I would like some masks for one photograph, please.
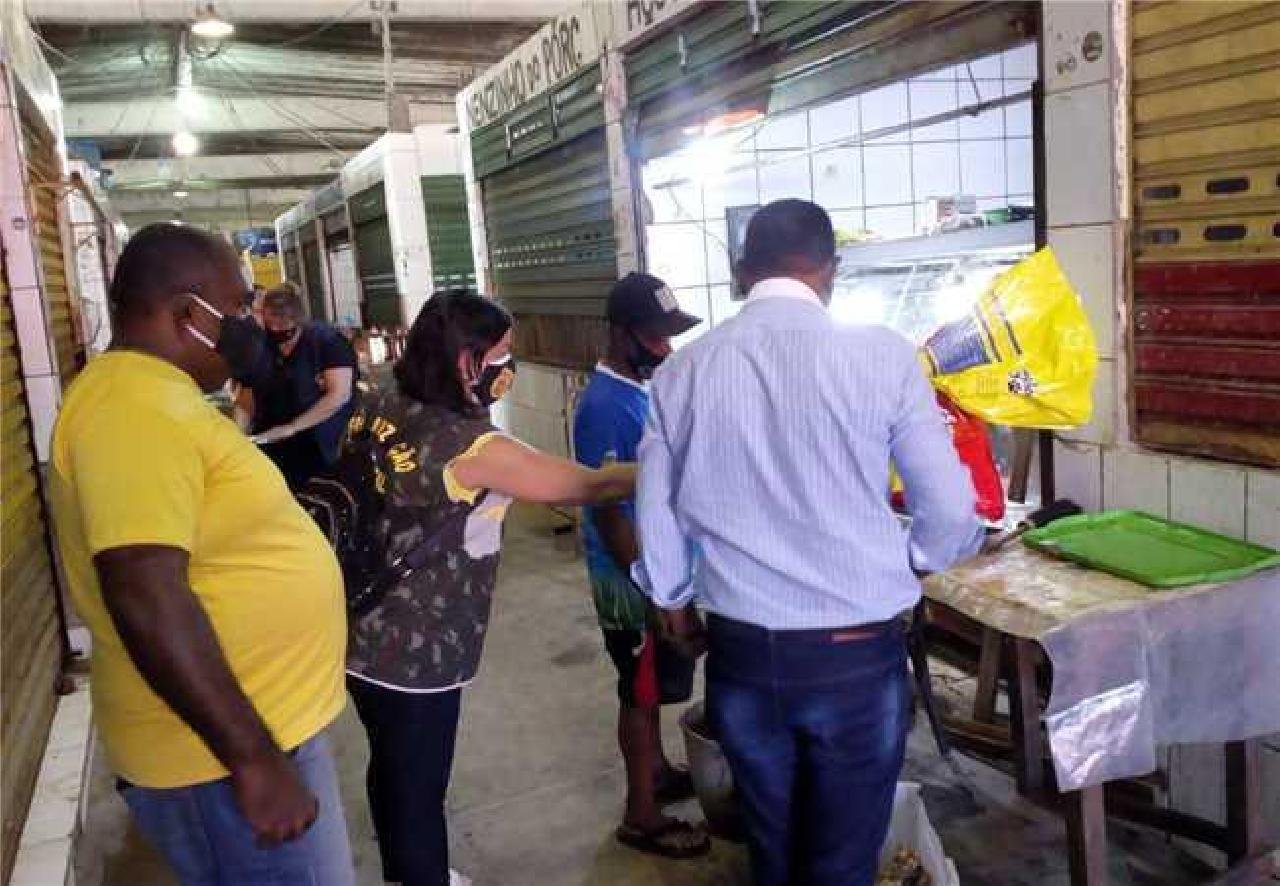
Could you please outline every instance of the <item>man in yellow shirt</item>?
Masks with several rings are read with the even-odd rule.
[[[168,857],[184,884],[351,886],[354,880],[346,826],[324,730],[342,709],[346,629],[341,572],[322,534],[295,502],[273,464],[201,395],[254,368],[263,339],[249,314],[245,286],[231,246],[195,228],[161,224],[138,231],[119,258],[110,293],[117,333],[112,350],[90,364],[68,391],[53,436],[51,495],[58,540],[75,604],[93,634],[92,689],[97,723],[111,764],[139,827]]]

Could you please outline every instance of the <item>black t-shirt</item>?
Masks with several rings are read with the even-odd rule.
[[[296,418],[320,400],[324,393],[323,374],[326,369],[350,368],[358,375],[358,361],[354,349],[345,337],[333,327],[322,323],[308,323],[302,326],[299,340],[289,355],[285,357],[274,342],[268,343],[266,360],[250,385],[254,399],[253,433],[260,433]],[[352,413],[355,387],[353,378],[352,399],[328,419],[307,432],[318,446],[326,462],[334,461],[346,426]]]

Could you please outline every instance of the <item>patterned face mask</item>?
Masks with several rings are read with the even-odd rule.
[[[483,407],[487,408],[507,394],[513,385],[516,371],[515,359],[509,355],[497,361],[485,364],[479,376],[472,386],[472,393]]]

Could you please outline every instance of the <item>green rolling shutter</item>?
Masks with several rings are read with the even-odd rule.
[[[366,327],[394,328],[402,325],[399,293],[395,273],[394,259],[385,204],[385,188],[381,182],[349,198],[348,205],[354,232],[357,268],[362,289],[364,322]]]
[[[432,284],[434,289],[463,287],[474,290],[476,282],[464,181],[461,175],[422,176],[420,183],[426,216],[432,271]]]

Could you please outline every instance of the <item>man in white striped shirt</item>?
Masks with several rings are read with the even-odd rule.
[[[678,631],[682,607],[695,600],[709,611],[708,715],[733,771],[746,820],[756,882],[762,886],[872,884],[903,757],[911,704],[901,617],[921,596],[916,574],[943,569],[977,549],[981,536],[970,479],[956,454],[911,344],[889,329],[835,326],[827,313],[838,263],[831,220],[823,209],[806,201],[781,200],[759,210],[749,225],[738,277],[749,296],[743,312],[671,357],[653,378],[649,420],[641,447],[637,510],[642,555],[635,578]],[[890,461],[903,477],[913,524],[904,532],[888,503]]]

